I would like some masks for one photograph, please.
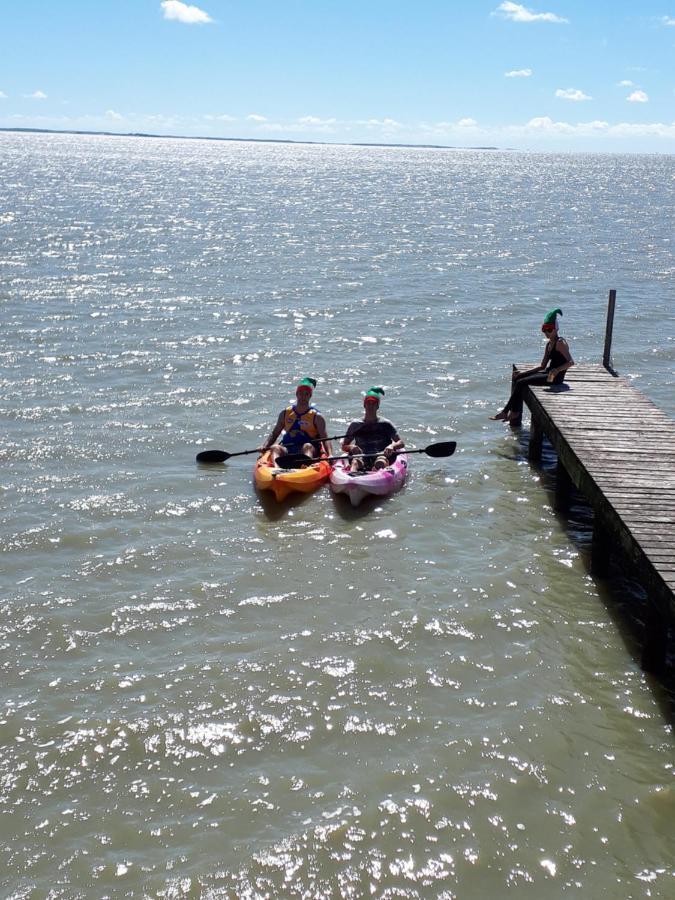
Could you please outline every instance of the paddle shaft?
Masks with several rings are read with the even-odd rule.
[[[425,448],[408,450],[404,448],[396,451],[394,451],[395,455],[406,455],[423,453],[435,458],[447,457],[452,455],[455,451],[456,447],[456,442],[442,442],[435,444],[429,445]],[[318,462],[322,460],[329,462],[340,460],[349,460],[367,458],[372,458],[382,454],[382,451],[376,453],[333,456],[312,459],[301,454],[295,455],[288,455],[285,459],[289,461],[304,463],[305,459],[310,464]]]
[[[381,453],[345,455],[324,457],[324,460],[329,462],[334,461],[348,459],[346,460],[369,458],[384,455],[382,451]],[[426,449],[416,449],[410,450],[402,449],[394,452],[396,456],[404,454],[407,455],[413,454],[426,453]],[[441,455],[445,456],[451,456],[453,451]]]
[[[220,450],[209,450],[200,452],[196,458],[197,462],[206,463],[222,463],[233,457],[252,454],[261,452],[261,449],[259,447],[249,450],[230,453]],[[346,435],[340,435],[331,437],[314,439],[309,440],[305,443],[320,443],[327,441],[337,440],[346,437]]]

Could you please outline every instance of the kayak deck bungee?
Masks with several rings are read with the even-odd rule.
[[[275,499],[279,502],[283,501],[288,495],[294,492],[308,493],[313,491],[328,480],[331,470],[331,465],[323,459],[319,459],[315,463],[295,469],[283,469],[270,462],[270,452],[266,451],[256,462],[254,468],[254,481],[257,489],[261,491],[269,490],[273,492]]]
[[[330,484],[332,491],[338,494],[346,494],[353,506],[357,506],[367,496],[387,496],[401,489],[406,479],[408,468],[407,456],[401,452],[390,466],[380,469],[357,474],[350,474],[350,462],[348,457],[335,461],[330,476]]]

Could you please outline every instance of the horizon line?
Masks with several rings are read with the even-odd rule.
[[[62,134],[127,137],[156,138],[174,140],[194,140],[269,143],[326,146],[381,147],[455,150],[474,150],[499,151],[512,148],[502,148],[495,146],[459,146],[453,145],[416,143],[324,141],[276,138],[255,138],[168,134],[159,134],[148,132],[121,132],[81,129],[56,129],[32,127],[6,126],[0,126],[0,132],[26,133]]]

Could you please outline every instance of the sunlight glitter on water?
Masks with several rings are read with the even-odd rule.
[[[608,277],[620,287],[615,359],[661,407],[674,414],[668,273],[672,272],[673,186],[671,157],[568,157],[4,134],[0,136],[3,330],[0,334],[1,459],[2,647],[0,882],[7,894],[174,896],[502,896],[507,888],[536,890],[538,895],[667,896],[671,880],[672,736],[660,700],[637,666],[630,634],[588,571],[589,516],[579,509],[566,524],[551,511],[551,454],[540,473],[527,466],[523,442],[486,419],[506,389],[511,361],[540,354],[541,311],[560,303],[575,357],[595,361],[600,355]],[[300,376],[318,376],[316,401],[335,435],[362,410],[362,392],[374,383],[387,387],[383,410],[413,447],[453,438],[460,446],[450,461],[411,456],[410,477],[401,493],[355,510],[325,490],[278,505],[256,495],[251,484],[252,454],[213,468],[193,465],[199,449],[252,450],[266,437]]]

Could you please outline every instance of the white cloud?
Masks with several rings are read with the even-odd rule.
[[[264,116],[256,114],[251,114],[247,116],[248,120],[257,122],[261,123],[267,121],[267,118]]]
[[[165,19],[178,21],[185,24],[207,24],[213,21],[210,16],[206,12],[195,6],[184,3],[179,0],[164,0],[161,3]]]
[[[111,119],[115,121],[120,121],[124,119],[123,115],[111,109],[108,109],[105,114],[106,118]]]
[[[0,91],[0,99],[7,99],[8,97],[8,95],[2,91]]]
[[[633,92],[626,98],[628,102],[633,102],[646,103],[649,99],[647,94],[642,90],[637,90]]]
[[[587,122],[571,123],[552,120],[550,117],[538,117],[532,119],[523,126],[509,126],[505,131],[513,136],[572,137],[584,138],[588,137],[629,138],[654,137],[673,139],[675,135],[675,122],[669,124],[661,123],[619,123],[612,125],[605,121],[597,120]]]
[[[593,98],[582,91],[583,90],[568,88],[570,89],[557,89],[554,95],[558,98],[577,102],[590,100]]]
[[[398,128],[403,127],[402,123],[390,118],[385,118],[381,119],[371,118],[372,119],[358,121],[354,124],[361,125],[365,125],[371,127]]]
[[[662,17],[662,23],[667,26],[675,27],[675,17],[667,16],[668,15]]]
[[[536,13],[519,4],[505,0],[499,6],[492,14],[501,16],[514,22],[529,23],[538,21],[556,23],[561,24],[568,23],[568,20],[553,13]]]
[[[528,68],[527,69],[513,70],[504,73],[505,77],[509,78],[530,77],[532,74],[532,69]]]
[[[524,126],[515,126],[515,130],[521,132],[557,134],[566,134],[570,135],[595,133],[604,131],[609,128],[609,123],[601,120],[596,120],[586,123],[578,123],[575,125],[565,122],[557,122],[546,116],[544,117],[536,117],[532,119]]]
[[[260,125],[260,131],[271,133],[281,133],[297,135],[301,133],[313,133],[333,134],[337,133],[337,126],[341,125],[345,131],[350,131],[350,122],[340,122],[335,118],[328,118],[324,119],[313,115],[308,115],[289,122],[272,122],[266,121]]]
[[[37,90],[30,94],[24,95],[24,97],[28,99],[43,100],[47,99],[47,95],[41,90]]]
[[[305,126],[315,126],[319,127],[336,125],[337,121],[335,118],[323,119],[319,117],[309,115],[298,118],[298,123]]]
[[[626,79],[619,82],[619,86],[622,87],[632,87],[634,83],[630,80]]]
[[[478,122],[472,118],[467,117],[459,120],[457,126],[461,128],[474,128],[478,126]]]

